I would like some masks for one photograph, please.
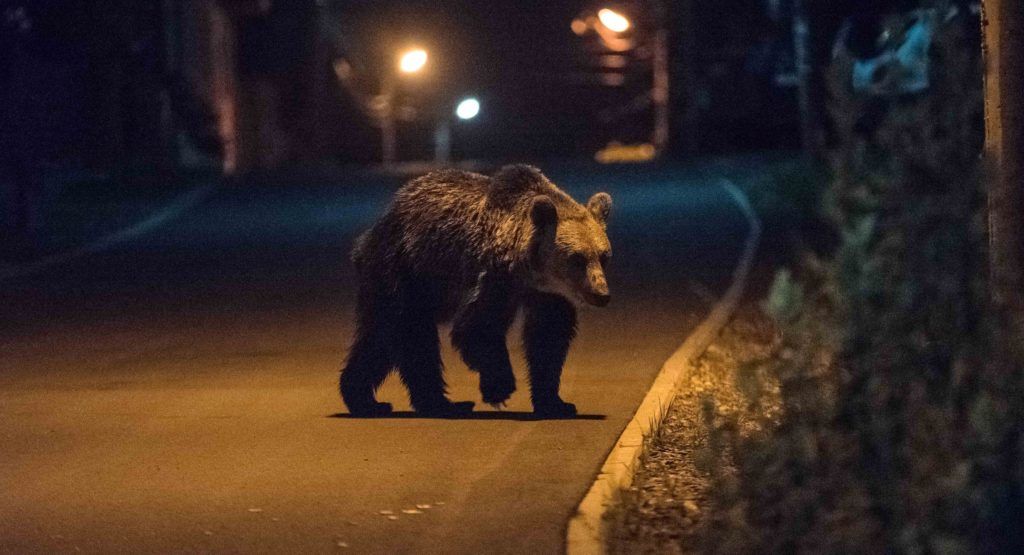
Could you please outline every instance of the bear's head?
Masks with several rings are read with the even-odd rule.
[[[585,304],[602,307],[608,304],[610,297],[605,271],[611,255],[611,247],[606,232],[607,221],[612,204],[611,196],[603,192],[593,194],[585,207],[571,201],[559,203],[557,207],[550,197],[543,195],[536,196],[531,200],[530,215],[534,228],[532,256],[533,287],[537,290],[560,295],[578,305]]]

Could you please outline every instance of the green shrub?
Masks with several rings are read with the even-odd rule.
[[[730,448],[737,475],[715,487],[721,522],[713,522],[705,550],[759,552],[988,552],[1024,549],[1024,436],[1020,433],[1024,415],[1024,367],[1018,346],[1007,341],[989,311],[985,293],[984,194],[979,162],[983,131],[979,41],[967,26],[952,22],[942,26],[932,49],[931,86],[928,93],[910,98],[860,98],[849,91],[842,79],[835,79],[833,116],[842,143],[833,161],[834,177],[822,204],[841,239],[838,249],[825,260],[812,257],[795,272],[780,272],[766,305],[783,331],[784,341],[773,366],[781,387],[783,417],[769,438],[735,439]],[[844,75],[843,62],[838,62],[835,74]]]

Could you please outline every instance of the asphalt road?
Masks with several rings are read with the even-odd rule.
[[[615,201],[609,233],[615,253],[609,277],[613,297],[609,307],[581,313],[581,329],[566,366],[562,392],[582,413],[576,420],[532,421],[517,338],[509,337],[521,386],[504,413],[479,404],[476,380],[446,345],[444,353],[452,400],[477,400],[477,413],[465,420],[422,419],[404,411],[389,419],[349,419],[336,391],[337,377],[351,335],[354,278],[346,256],[353,237],[377,215],[399,181],[340,176],[324,182],[227,186],[170,224],[115,249],[60,265],[32,277],[0,284],[0,552],[205,552],[556,553],[562,550],[565,523],[661,365],[706,312],[714,295],[726,287],[747,229],[742,215],[708,170],[565,167],[548,173],[579,200],[598,190],[609,190]],[[404,390],[393,376],[378,396],[408,412]]]

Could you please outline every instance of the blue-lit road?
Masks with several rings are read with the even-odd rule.
[[[377,419],[348,419],[336,391],[337,373],[346,354],[353,320],[354,277],[346,255],[354,236],[380,212],[399,180],[342,175],[303,183],[225,186],[172,222],[109,251],[84,256],[0,286],[0,552],[199,552],[558,553],[562,548],[565,523],[663,361],[706,313],[709,300],[726,287],[747,230],[744,218],[709,170],[695,168],[658,171],[633,167],[606,169],[583,166],[548,169],[550,176],[579,200],[604,189],[615,197],[609,233],[615,254],[609,277],[613,295],[610,307],[586,311],[566,368],[562,395],[582,412],[578,420],[534,421],[523,418],[530,409],[524,377],[506,412],[494,412],[478,403],[477,418],[453,421],[404,417]],[[479,400],[475,378],[446,346],[444,354],[453,400]],[[379,396],[407,411],[404,391],[392,377]],[[509,338],[518,372],[522,369],[517,339]]]

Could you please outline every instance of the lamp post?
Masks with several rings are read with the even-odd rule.
[[[396,75],[389,69],[383,77],[381,97],[382,101],[381,110],[382,162],[386,167],[391,165],[397,160],[397,139],[395,117]],[[421,48],[412,48],[400,54],[397,64],[397,76],[418,74],[422,71],[428,60],[427,51]]]
[[[668,59],[668,33],[664,25],[666,17],[664,5],[659,1],[655,1],[654,6],[657,28],[654,33],[653,42],[652,65],[652,87],[651,96],[654,107],[654,117],[652,137],[652,142],[657,153],[661,154],[668,145],[670,119],[669,96],[670,81]]]
[[[449,163],[451,156],[451,117],[446,113],[441,119],[435,131],[435,164],[440,166]],[[460,121],[468,121],[473,119],[479,114],[481,105],[478,99],[474,97],[465,97],[455,107],[454,114]]]
[[[670,86],[668,36],[664,23],[666,19],[665,6],[661,0],[653,0],[651,11],[656,27],[650,35],[652,82],[649,98],[653,111],[651,142],[659,154],[665,150],[669,139],[670,129],[670,116],[669,93]],[[580,36],[592,31],[599,37],[604,47],[613,52],[624,52],[634,49],[635,41],[630,32],[634,27],[633,21],[623,13],[610,7],[604,7],[574,20],[571,27],[574,33]]]

